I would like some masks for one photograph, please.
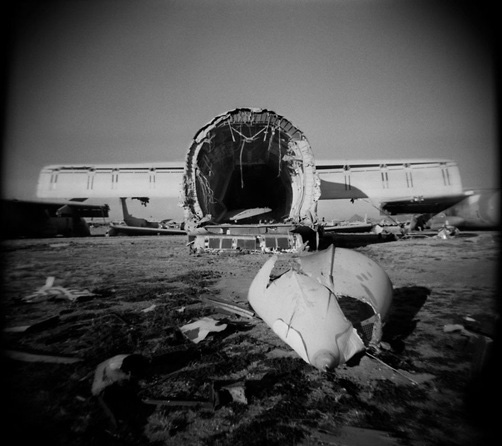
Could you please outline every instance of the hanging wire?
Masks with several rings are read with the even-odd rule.
[[[235,143],[235,138],[233,132],[232,125],[231,127],[230,121],[231,120],[227,119],[227,123],[230,130],[231,135],[233,143],[234,141]]]
[[[267,151],[270,153],[271,148],[273,139],[275,134],[275,129],[276,128],[272,129],[271,135],[270,137]]]
[[[240,164],[240,169],[241,185],[241,189],[245,188],[244,187],[243,170],[242,158],[244,147],[246,140],[244,139],[243,138],[239,156]]]
[[[281,158],[282,154],[281,147],[281,128],[280,126],[282,122],[282,118],[280,122],[279,121],[278,132],[278,146],[279,150],[278,163],[278,172],[277,177],[279,178],[281,174]]]
[[[199,169],[196,173],[199,185],[201,188],[203,193],[202,194],[204,198],[206,210],[210,207],[208,206],[215,203],[214,197],[214,193],[210,186],[210,182],[209,181]]]
[[[268,135],[268,132],[270,124],[270,115],[268,115],[268,117],[266,129],[263,139],[263,141],[265,141]]]
[[[257,138],[260,134],[266,130],[266,127],[263,127],[263,128],[253,135],[249,136],[244,135],[242,132],[234,128],[233,131],[234,131],[240,135],[242,139],[243,139],[247,142],[251,142],[257,139]]]

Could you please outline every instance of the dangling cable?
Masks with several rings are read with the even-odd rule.
[[[244,187],[243,171],[242,156],[244,147],[246,140],[244,139],[243,138],[239,157],[240,163],[240,167],[241,185],[241,189],[245,188]]]
[[[270,114],[268,117],[266,129],[263,139],[263,141],[265,141],[268,135],[268,132],[270,124]]]
[[[237,133],[247,142],[251,142],[257,139],[258,135],[263,132],[265,131],[266,127],[263,128],[253,135],[251,136],[247,136],[235,129],[233,130]],[[241,129],[242,131],[242,128]]]
[[[271,133],[268,146],[267,152],[271,153],[270,152],[272,144],[272,141],[275,134],[275,128],[274,128]]]
[[[234,141],[235,143],[235,138],[233,132],[232,127],[229,120],[227,120],[227,123],[229,127],[233,143]]]
[[[278,146],[279,150],[278,163],[278,171],[277,178],[279,178],[281,174],[281,159],[282,155],[281,144],[281,129],[280,125],[282,122],[282,120],[281,120],[278,127]]]

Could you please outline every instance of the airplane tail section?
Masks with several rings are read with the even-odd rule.
[[[128,210],[127,206],[126,199],[125,197],[122,197],[120,198],[124,221],[127,223],[127,219],[128,220],[132,217]]]
[[[126,198],[122,197],[120,198],[123,214],[123,220],[127,226],[141,228],[159,228],[159,222],[151,222],[143,218],[138,218],[133,216],[129,213],[126,201]]]

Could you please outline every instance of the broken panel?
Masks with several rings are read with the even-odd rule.
[[[334,368],[344,363],[357,353],[372,345],[376,345],[380,341],[382,322],[391,304],[393,292],[392,284],[386,273],[376,262],[361,254],[351,250],[330,246],[329,249],[298,258],[298,265],[271,281],[270,276],[278,257],[274,256],[265,263],[253,280],[248,293],[249,303],[260,317],[264,320],[281,339],[289,345],[308,363],[321,370]]]

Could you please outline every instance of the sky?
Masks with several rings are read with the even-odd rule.
[[[11,31],[2,155],[2,197],[34,200],[39,172],[44,165],[182,161],[195,133],[215,116],[237,107],[257,107],[270,109],[290,120],[307,138],[317,159],[449,158],[458,162],[464,188],[490,188],[499,186],[495,75],[482,6],[484,2],[465,2],[417,0],[211,0],[106,0],[74,1],[17,2],[9,21]],[[148,209],[145,216],[156,214],[156,210]]]

